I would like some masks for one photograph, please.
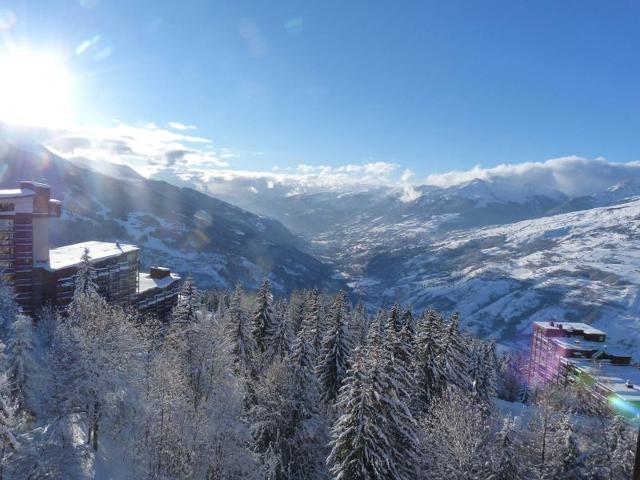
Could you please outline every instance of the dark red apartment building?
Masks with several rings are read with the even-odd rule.
[[[180,276],[163,267],[152,267],[150,272],[140,272],[140,249],[135,245],[107,242],[90,241],[49,249],[49,220],[61,216],[61,202],[52,198],[49,185],[26,181],[20,183],[20,189],[0,190],[0,271],[5,281],[13,285],[18,303],[27,314],[33,314],[46,304],[63,307],[71,301],[75,286],[75,278],[83,253],[87,249],[96,270],[99,293],[110,302],[136,308],[142,313],[165,317],[177,301],[180,282]]]

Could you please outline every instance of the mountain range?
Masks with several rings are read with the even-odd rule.
[[[402,188],[382,185],[347,188],[308,189],[263,178],[217,180],[212,184],[182,181],[179,186],[161,180],[145,179],[129,167],[98,163],[82,158],[64,159],[37,145],[3,143],[0,148],[1,188],[11,188],[21,179],[48,181],[65,205],[63,218],[53,227],[52,240],[56,245],[92,239],[129,241],[143,246],[143,261],[168,265],[182,274],[192,274],[204,287],[228,288],[239,282],[252,289],[267,275],[279,293],[315,286],[329,290],[348,289],[353,298],[374,310],[398,301],[419,311],[432,306],[447,312],[459,311],[464,325],[479,335],[495,338],[505,345],[520,345],[528,339],[531,320],[553,318],[566,321],[585,321],[608,331],[612,342],[640,354],[640,280],[640,242],[638,238],[640,214],[640,182],[631,178],[575,195],[541,183],[514,182],[509,179],[475,179],[448,186],[425,185]]]
[[[143,248],[142,261],[144,266],[159,264],[168,266],[184,275],[191,275],[204,287],[232,288],[237,281],[249,288],[257,287],[263,278],[271,278],[275,292],[285,293],[297,288],[316,286],[333,289],[340,286],[332,277],[331,268],[301,250],[302,242],[278,221],[260,216],[188,188],[181,188],[162,181],[144,179],[129,167],[89,164],[79,159],[71,161],[58,156],[38,144],[0,142],[0,188],[14,188],[20,180],[28,179],[45,182],[52,186],[52,194],[64,202],[63,217],[51,223],[51,241],[54,246],[90,240],[116,241],[135,243]]]

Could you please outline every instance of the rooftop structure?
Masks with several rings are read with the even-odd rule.
[[[99,261],[122,256],[122,255],[140,251],[136,245],[95,241],[84,242],[60,247],[50,250],[50,258],[48,263],[40,265],[44,268],[51,271],[59,270],[78,266],[85,249],[89,250],[92,261]]]
[[[138,294],[136,298],[134,306],[140,312],[144,314],[151,314],[161,318],[166,318],[174,304],[172,300],[177,298],[180,284],[180,276],[163,267],[151,267],[150,273],[140,273],[138,279]]]
[[[20,183],[20,188],[0,190],[0,275],[13,285],[18,303],[27,314],[32,314],[47,303],[62,307],[68,304],[73,296],[77,268],[86,249],[96,270],[99,293],[111,302],[125,305],[142,306],[143,313],[167,313],[177,300],[180,276],[162,267],[154,267],[150,273],[140,273],[139,248],[135,245],[112,242],[90,241],[49,249],[49,218],[61,216],[61,202],[51,198],[50,187],[45,184],[25,181]]]
[[[584,323],[548,321],[550,322],[534,322],[529,367],[529,383],[533,385],[553,383],[561,381],[589,380],[583,383],[590,385],[591,392],[602,401],[630,403],[640,412],[640,369],[633,365],[630,354],[608,347],[606,343],[606,333]]]

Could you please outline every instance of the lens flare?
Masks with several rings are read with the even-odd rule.
[[[630,419],[635,419],[640,417],[640,406],[630,402],[625,401],[614,395],[611,395],[608,399],[609,404],[615,412],[621,415]]]
[[[0,9],[0,30],[5,30],[9,29],[15,25],[17,18],[15,14],[12,10],[3,8],[4,9]]]
[[[72,78],[60,58],[50,54],[38,54],[28,51],[13,51],[0,56],[0,119],[15,124],[24,124],[42,126],[60,126],[70,122],[72,111]]]

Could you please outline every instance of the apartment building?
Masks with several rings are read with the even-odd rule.
[[[61,202],[51,198],[50,187],[45,184],[25,181],[20,183],[20,189],[0,190],[0,275],[14,287],[17,301],[25,313],[34,314],[47,303],[62,308],[72,301],[77,270],[86,249],[96,270],[99,293],[110,302],[139,309],[141,313],[166,317],[177,301],[180,276],[163,267],[152,267],[150,272],[140,272],[140,249],[135,245],[110,242],[91,241],[62,246],[54,249],[49,249],[49,220],[61,216]]]

